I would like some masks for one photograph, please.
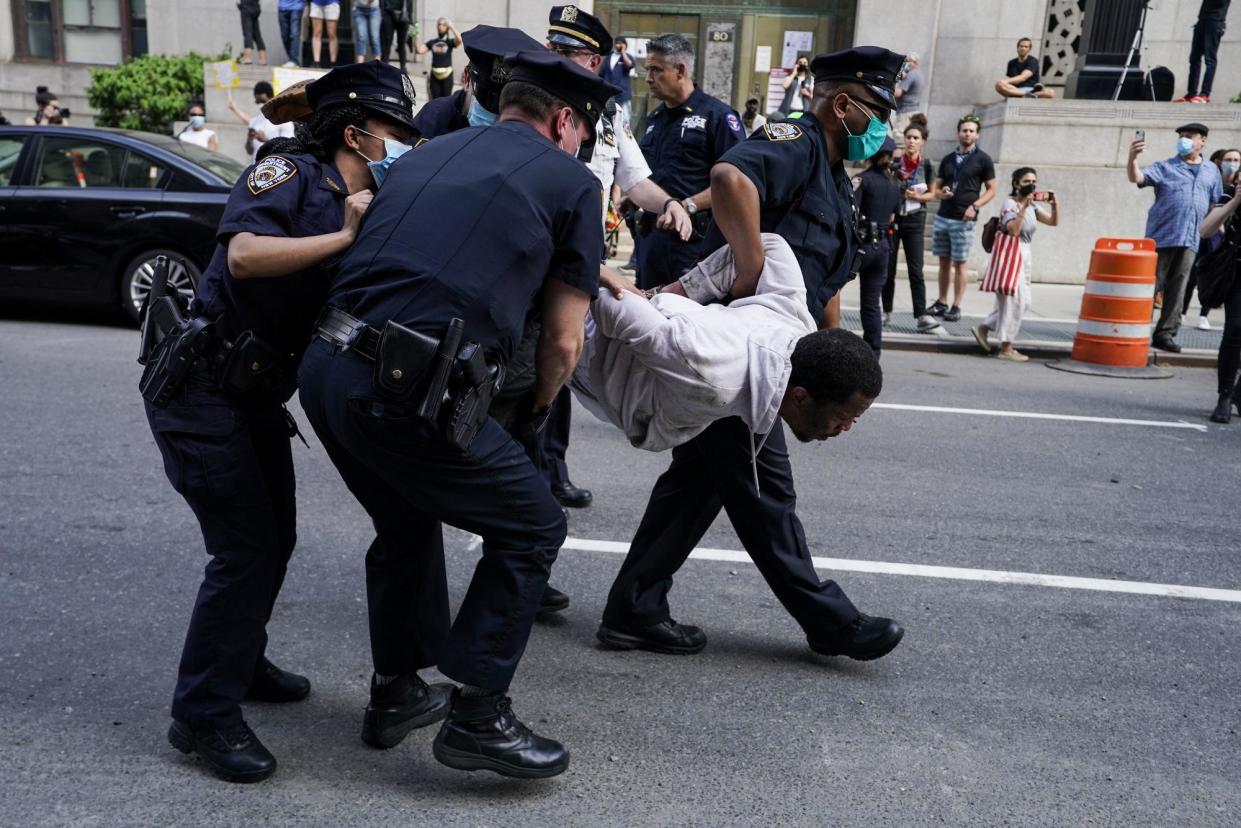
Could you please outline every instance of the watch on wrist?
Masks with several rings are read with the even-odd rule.
[[[691,196],[682,200],[682,204],[688,214],[692,216],[697,213],[698,208]]]

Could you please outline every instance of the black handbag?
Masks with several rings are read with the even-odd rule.
[[[1197,271],[1197,287],[1200,302],[1204,308],[1219,307],[1224,304],[1235,283],[1238,269],[1241,265],[1241,244],[1238,243],[1239,225],[1235,214],[1227,225],[1223,241],[1213,250],[1200,254],[1195,264]]]

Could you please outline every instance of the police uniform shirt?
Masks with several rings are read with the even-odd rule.
[[[684,198],[708,189],[710,168],[722,156],[740,142],[744,135],[739,116],[729,106],[696,88],[681,106],[669,108],[662,103],[648,115],[646,129],[639,145],[652,172],[651,178],[673,197]]]
[[[736,167],[756,185],[760,201],[760,231],[777,233],[789,242],[803,272],[810,315],[818,322],[827,301],[850,279],[852,261],[857,249],[853,212],[852,183],[842,164],[830,166],[822,127],[813,115],[805,114],[781,123],[766,124],[719,160]],[[711,226],[703,251],[713,251],[726,243],[717,226]]]
[[[299,355],[308,343],[315,318],[322,307],[330,280],[328,268],[320,265],[281,277],[237,280],[228,269],[228,243],[236,233],[246,232],[261,236],[297,238],[327,234],[341,229],[347,191],[338,169],[307,154],[270,155],[246,170],[231,192],[217,231],[218,245],[196,291],[195,313],[213,318],[223,315],[233,336],[247,330],[286,354]]]
[[[462,112],[465,95],[465,90],[458,90],[451,95],[430,100],[422,107],[414,118],[414,125],[420,137],[426,139],[434,138],[469,126],[468,116]]]
[[[600,117],[597,127],[598,140],[588,167],[602,185],[602,198],[605,206],[614,182],[623,193],[627,192],[643,180],[651,176],[651,171],[630,129],[628,119],[624,109],[610,105],[608,109],[615,111]]]
[[[359,237],[342,261],[327,302],[379,327],[391,319],[430,336],[442,336],[451,318],[463,318],[465,339],[479,342],[490,352],[509,360],[521,337],[526,316],[546,278],[553,278],[595,297],[604,252],[598,183],[582,163],[521,121],[504,121],[492,126],[466,129],[425,142],[394,164],[368,211]]]
[[[892,217],[899,209],[903,199],[899,183],[877,168],[872,166],[862,173],[857,194],[857,200],[862,221],[876,223],[884,228],[895,222]]]

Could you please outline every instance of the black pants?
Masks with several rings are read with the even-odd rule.
[[[565,458],[569,442],[571,427],[572,401],[571,392],[566,384],[559,393],[554,403],[548,420],[542,432],[542,457],[541,470],[549,486],[561,483],[569,483],[570,479]]]
[[[898,217],[888,264],[888,275],[882,291],[882,306],[884,312],[891,313],[893,308],[899,250],[904,247],[914,318],[917,319],[926,314],[926,297],[924,275],[924,260],[925,210],[921,210],[911,215]]]
[[[244,49],[256,48],[262,51],[267,51],[262,35],[260,25],[260,14],[258,8],[242,7],[240,11]]]
[[[636,283],[639,288],[647,289],[667,284],[679,278],[700,260],[704,240],[696,235],[688,241],[682,241],[676,232],[654,229],[644,235],[640,233],[636,240],[637,266]]]
[[[1199,20],[1193,28],[1187,89],[1187,96],[1191,97],[1200,94],[1210,96],[1217,65],[1217,55],[1220,43],[1225,30],[1224,21],[1214,20]],[[1200,90],[1198,84],[1199,72],[1201,65],[1205,66]]]
[[[1200,246],[1199,251],[1191,268],[1187,282],[1183,301],[1182,314],[1187,314],[1195,291],[1197,287],[1199,270],[1199,263],[1206,248],[1205,240]],[[1205,316],[1213,309],[1202,303],[1200,310],[1200,315]]]
[[[431,75],[427,78],[428,88],[428,97],[431,101],[437,98],[451,96],[453,92],[454,79],[451,74],[443,79],[438,79]]]
[[[860,313],[863,329],[863,338],[877,354],[882,348],[882,324],[881,295],[888,278],[891,243],[886,236],[878,241],[867,243],[863,245],[865,251],[859,272],[860,302]]]
[[[1222,394],[1233,388],[1241,365],[1241,279],[1235,279],[1232,287],[1224,304],[1225,314],[1224,328],[1219,350],[1217,366],[1218,376],[1218,392]]]
[[[148,421],[163,458],[168,479],[190,506],[198,520],[209,556],[184,643],[172,707],[173,717],[186,723],[228,725],[242,721],[239,703],[248,691],[256,665],[263,656],[267,640],[265,630],[296,542],[295,483],[288,430],[282,406],[275,402],[244,407],[193,376],[171,404],[162,409],[146,406]]]
[[[383,63],[388,61],[394,33],[396,37],[396,46],[401,70],[405,71],[408,58],[407,47],[407,38],[410,26],[408,22],[398,22],[398,12],[383,8],[380,29],[380,45]]]
[[[856,621],[857,610],[834,581],[820,581],[814,568],[801,524],[795,512],[796,497],[782,424],[777,422],[756,457],[761,497],[756,493],[751,464],[752,436],[743,421],[735,417],[716,421],[699,436],[673,450],[672,464],[657,481],[629,552],[610,591],[603,621],[608,625],[651,624],[669,619],[668,595],[674,575],[724,507],[740,541],[779,600],[810,638],[821,638],[833,630]]]
[[[384,674],[407,674],[435,663],[448,678],[497,691],[507,689],[525,648],[553,561],[567,533],[564,515],[526,454],[494,420],[487,421],[466,453],[446,443],[435,425],[412,414],[415,405],[388,402],[375,394],[372,381],[373,364],[318,339],[308,347],[299,375],[302,406],[347,486],[371,516],[378,533],[365,558],[374,670]],[[482,555],[450,629],[440,521],[483,536]]]

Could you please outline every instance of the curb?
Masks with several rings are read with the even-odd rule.
[[[889,334],[884,333],[883,338],[883,349],[936,353],[983,356],[972,338],[929,335]],[[1174,354],[1151,349],[1148,364],[1173,367],[1195,367],[1214,368],[1217,364],[1217,353],[1211,350],[1199,349],[1188,349],[1179,354]],[[1043,341],[1017,341],[1016,348],[1033,359],[1060,359],[1070,357],[1072,344]]]

